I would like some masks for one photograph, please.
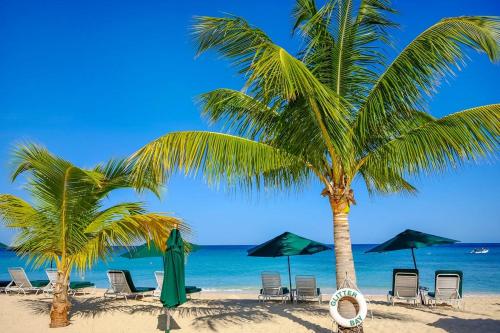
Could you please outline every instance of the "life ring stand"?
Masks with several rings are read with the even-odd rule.
[[[362,324],[367,314],[367,305],[366,300],[362,294],[357,290],[349,288],[341,288],[334,293],[331,298],[329,303],[330,311],[331,316],[334,320],[339,326],[349,328],[356,327]],[[338,310],[338,305],[341,300],[347,300],[354,304],[357,304],[357,312],[354,318],[345,318],[341,316]]]

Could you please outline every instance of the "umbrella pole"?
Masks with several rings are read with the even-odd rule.
[[[166,308],[167,316],[166,331],[167,333],[170,332],[170,313],[168,308]]]
[[[290,291],[289,289],[290,297],[291,301],[293,301],[292,285],[291,281],[291,277],[290,260],[290,256],[287,256],[288,260],[288,267],[289,279],[289,283]]]
[[[413,247],[411,248],[414,265],[414,268],[417,269],[416,261],[414,252],[414,248]]]

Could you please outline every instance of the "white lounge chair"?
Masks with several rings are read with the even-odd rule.
[[[262,288],[258,297],[258,301],[263,301],[273,299],[279,299],[283,302],[286,302],[290,295],[290,291],[286,287],[282,287],[280,274],[277,272],[263,272],[261,275],[262,284]]]
[[[303,300],[317,300],[321,305],[322,301],[322,297],[321,293],[320,288],[317,288],[316,280],[315,276],[309,275],[299,275],[295,277],[296,285],[296,292],[294,300],[295,302]]]
[[[56,269],[49,268],[45,270],[46,272],[46,274],[49,280],[49,284],[43,288],[42,289],[43,292],[48,294],[53,292],[57,279],[57,269]]]
[[[30,281],[22,267],[12,267],[7,269],[12,280],[5,288],[5,293],[13,292],[22,293],[25,295],[30,292],[34,292],[36,294],[43,291],[43,289],[50,282],[46,280],[38,280]]]
[[[388,292],[387,298],[388,302],[391,302],[393,306],[396,299],[401,300],[405,300],[408,302],[412,301],[414,305],[418,305],[420,301],[419,294],[419,277],[418,270],[412,269],[394,269],[393,274],[393,290]]]
[[[96,288],[94,283],[89,282],[85,281],[77,281],[75,282],[70,282],[68,288],[68,293],[74,296],[79,293],[82,294],[90,294],[89,289],[86,288],[93,288],[91,293],[94,293]],[[45,271],[50,282],[46,287],[42,288],[43,292],[48,294],[53,292],[57,279],[57,269],[51,268],[47,268]]]
[[[439,270],[435,272],[435,292],[430,292],[426,295],[426,299],[428,304],[436,306],[437,302],[446,302],[452,305],[456,304],[459,309],[463,303],[462,286],[462,281],[463,273],[460,271],[443,270]]]
[[[164,272],[162,271],[156,271],[154,272],[157,285],[156,289],[154,290],[153,295],[155,297],[160,297],[162,289],[163,280],[164,276]]]
[[[104,292],[104,297],[115,297],[113,298],[123,297],[127,301],[129,297],[136,299],[140,296],[141,297],[147,296],[147,293],[151,292],[155,290],[155,288],[143,287],[135,287],[129,271],[125,270],[109,270],[107,274],[110,285],[108,289]]]
[[[164,276],[164,272],[162,271],[155,271],[155,278],[157,283],[157,287],[156,288],[153,292],[153,297],[158,297],[158,299],[161,295],[162,288]],[[191,299],[191,294],[197,293],[203,291],[199,288],[194,286],[185,286],[185,290],[187,299]]]

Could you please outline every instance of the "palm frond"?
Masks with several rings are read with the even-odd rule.
[[[203,106],[203,115],[207,117],[211,123],[221,123],[224,130],[253,140],[259,138],[264,141],[272,136],[274,131],[273,128],[277,125],[279,121],[277,112],[258,100],[242,92],[229,89],[218,89],[201,95],[199,99]]]
[[[325,140],[333,159],[335,155],[341,155],[346,148],[338,138],[344,137],[347,126],[345,115],[348,109],[342,99],[333,91],[319,81],[309,70],[305,64],[274,43],[263,34],[261,30],[251,26],[243,19],[234,17],[224,18],[217,18],[203,17],[197,19],[194,29],[200,52],[212,49],[219,51],[223,56],[231,60],[247,75],[246,88],[250,90],[254,98],[267,105],[274,103],[287,103],[301,97],[309,104],[309,111],[313,113],[317,123],[318,130]]]
[[[26,173],[27,179],[26,188],[32,196],[33,204],[11,195],[0,194],[0,222],[18,231],[14,241],[17,253],[25,258],[36,267],[46,264],[50,260],[54,260],[59,269],[70,271],[74,264],[81,270],[88,268],[99,258],[104,259],[110,252],[113,245],[130,245],[136,241],[164,241],[172,226],[183,224],[178,219],[162,214],[147,214],[141,203],[122,203],[103,209],[104,201],[113,190],[134,187],[131,181],[132,167],[128,160],[114,160],[89,170],[79,168],[67,161],[52,154],[42,146],[27,144],[19,147],[13,154],[13,180]],[[145,177],[143,188],[156,190],[158,185],[151,182],[151,178]]]
[[[22,228],[29,227],[31,220],[37,217],[38,213],[34,207],[27,202],[20,198],[13,195],[5,194],[0,194],[0,220],[6,227],[11,228]]]
[[[390,167],[395,173],[402,175],[406,173],[415,174],[425,171],[443,170],[448,167],[455,167],[466,161],[474,161],[481,157],[487,156],[498,148],[500,131],[500,104],[494,104],[474,108],[458,112],[442,118],[434,120],[430,119],[421,125],[382,145],[367,155],[365,162],[383,170],[385,165]]]
[[[99,195],[102,196],[114,190],[124,188],[133,188],[133,184],[132,175],[133,167],[127,159],[113,159],[102,165],[97,165],[93,170],[103,175],[99,185]],[[143,188],[150,191],[159,197],[160,193],[160,184],[154,182],[153,180],[145,178],[143,181]]]
[[[466,61],[466,50],[470,49],[486,53],[492,61],[497,61],[499,57],[500,26],[498,17],[475,16],[465,16],[444,19],[426,30],[410,43],[395,59],[377,81],[359,112],[354,127],[355,136],[366,143],[372,134],[381,128],[389,117],[396,116],[405,116],[410,109],[425,109],[425,95],[431,95],[435,90],[441,79],[453,74],[453,68],[458,68]]]
[[[132,159],[136,173],[135,177],[139,184],[144,174],[149,174],[158,182],[163,183],[171,173],[177,170],[183,172],[187,175],[196,175],[201,172],[209,184],[219,184],[223,178],[229,186],[239,184],[248,187],[253,184],[257,186],[271,184],[281,188],[290,186],[295,182],[304,182],[307,178],[308,172],[303,162],[297,157],[274,148],[266,144],[239,137],[226,134],[200,131],[178,132],[170,133],[150,143],[135,153]]]
[[[134,210],[141,212],[144,210],[136,203],[127,203],[112,207],[98,216],[89,226],[86,230],[87,241],[83,245],[74,251],[71,257],[73,263],[77,269],[82,270],[90,268],[98,259],[105,260],[111,255],[113,246],[129,246],[140,241],[153,241],[158,246],[163,247],[172,229],[177,228],[189,233],[189,228],[179,219],[161,214],[149,213],[134,213]]]
[[[249,69],[254,59],[258,57],[262,49],[268,47],[272,42],[270,38],[261,30],[248,24],[244,19],[235,16],[219,18],[213,17],[200,16],[195,18],[195,22],[193,26],[193,35],[198,46],[197,51],[197,56],[210,49],[214,49],[221,53],[226,58],[231,59],[233,65],[240,69],[241,73],[246,73]]]
[[[417,189],[389,166],[382,168],[378,165],[373,165],[368,162],[363,165],[359,172],[360,175],[363,179],[369,194],[373,195],[376,193],[380,194],[403,193],[416,194]]]

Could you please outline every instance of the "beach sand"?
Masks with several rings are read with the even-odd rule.
[[[173,312],[172,333],[209,332],[274,332],[326,332],[331,332],[333,327],[328,308],[327,296],[322,305],[316,303],[282,304],[275,302],[257,303],[256,295],[248,294],[208,293],[203,292]],[[141,301],[105,300],[101,297],[103,290],[98,290],[94,295],[74,297],[71,315],[71,326],[59,329],[48,329],[48,320],[51,298],[39,295],[20,296],[0,294],[0,332],[14,333],[19,332],[111,332],[115,333],[128,332],[165,332],[166,317],[158,301],[148,298]],[[365,332],[461,332],[500,332],[500,295],[490,296],[465,297],[465,311],[460,311],[447,306],[432,308],[424,306],[415,307],[402,303],[395,306],[388,305],[383,296],[370,296],[373,319],[367,318],[365,322]]]

